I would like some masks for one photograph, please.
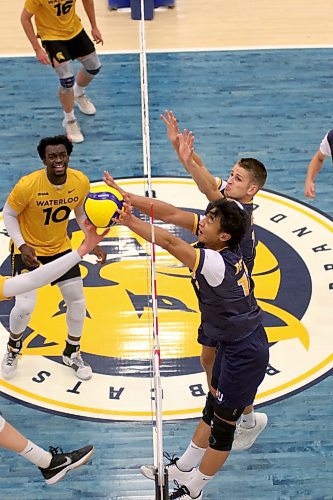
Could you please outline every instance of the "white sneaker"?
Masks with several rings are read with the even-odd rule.
[[[80,379],[85,380],[89,380],[92,376],[92,370],[89,364],[83,360],[80,351],[72,353],[70,357],[63,355],[62,356],[63,363],[67,366],[71,367],[75,372],[76,376]]]
[[[173,456],[172,457],[167,453],[163,455],[170,461],[165,467],[168,473],[168,478],[170,482],[175,480],[179,483],[183,485],[188,483],[192,478],[196,471],[196,468],[192,468],[190,471],[183,471],[177,467],[176,463],[180,458]],[[156,467],[152,465],[144,465],[140,467],[141,473],[148,479],[154,480],[155,478]]]
[[[67,137],[74,143],[80,143],[84,141],[84,137],[77,122],[77,120],[67,121],[64,119],[62,124],[66,131]]]
[[[198,496],[194,497],[191,496],[189,491],[187,487],[184,485],[178,485],[176,482],[176,488],[171,494],[169,498],[171,500],[202,500],[203,496],[203,492],[201,491]]]
[[[256,423],[253,428],[247,429],[243,427],[239,424],[237,425],[232,446],[232,451],[241,451],[249,449],[253,444],[262,431],[265,429],[268,420],[267,415],[263,413],[260,413],[254,412]]]
[[[81,94],[83,95],[76,96],[74,97],[75,101],[78,106],[80,111],[85,114],[89,115],[93,115],[96,113],[96,109],[94,105],[86,94]]]
[[[20,355],[20,351],[16,351],[12,350],[7,344],[7,348],[5,354],[3,358],[1,367],[2,375],[3,378],[8,380],[14,377],[17,371],[18,365],[18,360]]]

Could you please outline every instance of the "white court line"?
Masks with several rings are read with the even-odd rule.
[[[276,50],[311,49],[333,49],[333,44],[315,44],[313,45],[279,45],[247,46],[243,46],[237,47],[237,46],[198,48],[192,47],[194,48],[160,49],[146,49],[146,53],[174,53],[187,52],[185,53],[194,52],[222,52],[245,51]],[[98,51],[98,55],[136,54],[140,54],[140,48],[136,50],[102,51]],[[26,53],[16,53],[0,54],[0,58],[21,57],[30,57],[37,58],[33,52],[28,52]]]

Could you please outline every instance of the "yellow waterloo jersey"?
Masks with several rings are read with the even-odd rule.
[[[19,213],[18,219],[22,235],[26,244],[34,248],[37,256],[49,256],[71,249],[70,241],[67,232],[68,222],[71,211],[82,204],[86,195],[89,191],[89,179],[81,172],[68,167],[66,183],[59,189],[52,185],[46,176],[46,169],[41,169],[21,178],[11,192],[7,201],[12,209]],[[20,253],[16,247],[14,253]]]
[[[43,40],[68,40],[74,38],[83,28],[81,21],[75,11],[76,0],[26,0],[24,6],[24,7],[29,13],[34,15],[38,35]]]
[[[5,297],[3,293],[3,289],[4,283],[7,278],[7,277],[0,275],[0,301],[7,300],[10,298],[6,297]]]

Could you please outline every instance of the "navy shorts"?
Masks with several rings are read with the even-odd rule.
[[[12,266],[12,275],[15,276],[27,271],[31,271],[37,268],[29,267],[24,264],[21,257],[21,254],[12,254],[12,260],[11,258]],[[78,277],[81,277],[81,274],[79,264],[77,264],[74,266],[63,275],[51,283],[51,286],[59,282]],[[50,262],[72,251],[67,249],[67,251],[50,256],[37,256],[37,259],[43,264]]]
[[[217,395],[216,399],[217,403],[229,408],[243,408],[253,403],[258,388],[264,378],[269,360],[269,347],[266,333],[263,327],[259,326],[251,335],[238,342],[220,342],[213,369],[212,382],[212,387],[217,390]]]
[[[204,346],[209,347],[213,347],[217,348],[218,345],[218,341],[205,335],[205,334],[201,325],[200,325],[198,329],[198,335],[197,339],[198,343]]]
[[[60,63],[67,61],[74,60],[80,57],[83,57],[90,54],[95,51],[95,47],[93,43],[87,34],[84,29],[80,33],[73,38],[68,40],[45,40],[41,42],[48,55],[53,66],[54,59]]]

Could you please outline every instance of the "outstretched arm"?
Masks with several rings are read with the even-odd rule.
[[[220,192],[217,187],[217,183],[215,178],[206,167],[201,157],[194,149],[194,138],[193,133],[186,130],[181,135],[177,120],[174,114],[171,110],[165,110],[165,115],[161,114],[160,117],[165,124],[167,129],[167,135],[175,151],[180,162],[196,183],[200,191],[207,196],[208,201],[213,201],[222,197]],[[181,144],[181,139],[182,135],[186,142],[191,153],[190,156],[184,157],[184,144]]]
[[[185,129],[183,133],[178,135],[179,141],[179,156],[184,167],[196,183],[200,191],[207,196],[208,201],[214,201],[223,197],[222,193],[219,191],[215,177],[211,174],[200,159],[200,165],[197,161],[194,149],[194,138],[193,134]]]
[[[116,189],[122,193],[124,197],[128,199],[131,205],[143,213],[149,216],[151,215],[152,207],[153,205],[154,214],[154,218],[170,224],[185,228],[193,232],[196,228],[197,222],[197,218],[196,214],[182,210],[170,204],[156,199],[138,195],[131,193],[125,191],[117,185],[112,176],[105,170],[103,179],[105,183],[111,187]]]
[[[131,205],[125,202],[124,207],[124,211],[119,211],[119,219],[114,219],[115,223],[124,225],[147,241],[152,242],[153,236],[153,230],[154,232],[154,240],[156,244],[167,251],[185,265],[191,269],[194,268],[197,256],[197,252],[196,249],[186,242],[170,233],[164,229],[157,226],[154,226],[134,216],[131,212]]]
[[[175,116],[171,110],[165,110],[164,115],[162,114],[161,113],[160,117],[166,126],[167,134],[169,140],[172,146],[175,151],[180,162],[181,162],[181,160],[179,154],[179,139],[178,137],[180,132],[177,120]]]
[[[179,160],[183,165],[186,168],[181,157],[179,153],[179,137],[180,131],[177,120],[172,110],[165,110],[165,115],[161,114],[160,117],[166,126],[167,131],[167,135],[171,144],[175,151]],[[199,166],[203,166],[203,162],[201,158],[197,153],[193,151],[193,156],[195,161]]]
[[[85,234],[85,239],[81,244],[78,249],[67,254],[28,273],[25,273],[5,280],[3,286],[3,297],[11,297],[16,295],[25,293],[45,285],[53,281],[62,275],[70,269],[76,264],[80,262],[84,255],[90,252],[104,237],[108,233],[109,229],[100,234],[98,234],[95,227],[86,222],[84,230]]]
[[[326,157],[319,149],[312,158],[308,167],[305,183],[305,189],[304,187],[305,196],[309,198],[315,198],[316,193],[315,188],[315,179],[322,167]]]
[[[80,228],[83,232],[85,232],[85,228],[86,218],[82,205],[78,205],[74,210],[75,216],[78,224]],[[104,264],[106,261],[107,255],[103,248],[102,248],[98,245],[96,245],[92,251],[97,258],[97,259],[96,263],[100,264]]]

